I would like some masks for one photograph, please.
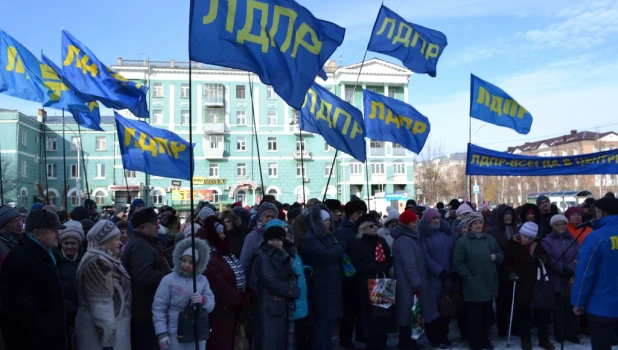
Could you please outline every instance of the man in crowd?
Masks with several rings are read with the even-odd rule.
[[[597,221],[593,230],[586,238],[581,246],[577,260],[578,261],[575,273],[575,282],[572,289],[571,303],[574,307],[573,311],[578,315],[586,314],[589,325],[592,346],[592,350],[610,350],[616,339],[615,329],[618,324],[618,298],[616,266],[618,266],[618,199],[610,197],[605,197],[595,201]]]
[[[66,227],[60,223],[56,214],[43,208],[31,211],[26,220],[25,234],[20,239],[18,245],[14,247],[5,259],[1,271],[0,284],[2,288],[2,332],[7,349],[24,349],[33,350],[44,349],[65,350],[66,344],[66,338],[64,300],[62,287],[52,249],[58,246],[59,230]]]
[[[4,260],[10,251],[18,244],[23,232],[23,220],[21,214],[15,209],[9,206],[2,206],[0,209],[0,268]]]
[[[539,226],[538,239],[541,240],[547,235],[552,232],[552,227],[550,222],[552,217],[559,213],[554,209],[553,209],[550,201],[547,196],[542,195],[537,198],[536,202],[539,209],[541,213],[541,222]]]
[[[122,257],[122,263],[131,277],[132,309],[131,329],[132,349],[137,350],[159,349],[159,343],[155,334],[152,315],[152,306],[155,294],[160,282],[164,276],[170,272],[170,267],[165,258],[162,248],[159,243],[158,234],[159,227],[156,214],[153,208],[146,208],[133,213],[130,222],[135,231],[128,241]]]

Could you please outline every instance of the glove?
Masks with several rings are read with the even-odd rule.
[[[169,349],[170,347],[170,338],[167,336],[164,337],[159,340],[159,342],[160,348],[165,349]]]
[[[203,304],[205,300],[205,299],[201,294],[196,292],[191,297],[191,303],[194,304]]]
[[[449,276],[449,275],[445,270],[441,270],[443,271],[439,274],[439,278],[443,280],[447,279]]]
[[[513,273],[509,275],[508,279],[511,281],[515,281],[519,280],[519,276],[517,274]]]

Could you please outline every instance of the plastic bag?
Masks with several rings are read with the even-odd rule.
[[[394,305],[395,305],[395,300],[396,280],[387,278],[378,278],[374,279],[368,279],[368,288],[369,298],[372,305],[378,307],[382,308],[387,309]]]
[[[411,326],[412,330],[411,335],[411,339],[418,340],[424,332],[424,323],[422,315],[419,297],[415,294],[413,304],[410,311],[411,313]]]

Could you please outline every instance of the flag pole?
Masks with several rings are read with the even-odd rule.
[[[467,183],[466,189],[464,191],[464,196],[465,196],[467,191],[468,197],[468,201],[471,202],[472,195],[471,180],[471,176],[467,175],[466,179]],[[470,115],[469,120],[469,144],[471,144],[472,138],[472,118]]]
[[[333,168],[334,168],[337,157],[339,150],[337,149],[333,158],[333,162],[332,162],[329,175],[325,189],[322,202],[324,202],[326,199],[330,182],[333,172]]]
[[[0,205],[4,205],[4,190],[3,186],[4,174],[2,167],[2,162],[1,141],[0,144]]]
[[[85,159],[83,154],[82,139],[81,128],[79,123],[77,123],[78,128],[79,140],[79,146],[82,150],[81,155],[81,160],[84,173],[85,183],[86,184],[87,198],[90,199],[90,195],[89,184],[86,166]],[[78,165],[80,160],[78,159]],[[78,157],[79,158],[79,154]]]
[[[305,176],[304,153],[304,147],[303,140],[302,131],[299,127],[300,148],[301,164],[301,175],[302,185],[303,201],[306,206],[307,201],[305,187]]]
[[[264,195],[265,190],[262,171],[260,153],[258,137],[257,132],[257,127],[255,115],[254,103],[253,88],[253,84],[251,80],[251,74],[252,73],[248,72],[249,87],[251,103],[252,116],[253,124],[253,129],[254,133],[256,150],[258,159],[258,164],[261,184],[262,190],[262,194]]]
[[[63,151],[62,149],[63,155],[63,196],[64,206],[64,210],[68,210],[68,205],[69,201],[68,200],[67,175],[66,168],[67,170],[66,159],[66,153],[65,130],[65,110],[63,107],[62,112],[62,127]],[[45,144],[47,145],[47,140],[45,140]],[[46,173],[47,171],[47,165],[46,167]]]
[[[46,190],[45,197],[45,201],[46,205],[49,205],[49,183],[47,175],[47,173],[45,173],[45,186]],[[43,138],[45,140],[47,139],[46,134],[46,123],[45,125],[46,118],[46,114],[44,110],[43,111],[42,118]],[[44,160],[45,172],[47,172],[47,152],[45,152],[44,155]]]
[[[189,152],[190,160],[189,164],[190,186],[190,206],[191,212],[190,216],[191,236],[192,258],[195,267],[196,256],[195,243],[195,226],[193,220],[194,216],[194,197],[193,193],[194,187],[193,179],[194,171],[194,161],[193,138],[193,126],[192,117],[193,105],[192,82],[192,64],[191,57],[189,57],[189,134]],[[198,334],[199,320],[199,311],[198,304],[193,304],[194,316],[194,329],[195,349],[199,350]],[[192,275],[193,293],[197,293],[197,277],[195,268],[193,268]]]

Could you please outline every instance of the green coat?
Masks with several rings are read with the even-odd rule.
[[[504,256],[497,242],[491,235],[484,234],[480,239],[469,233],[458,239],[454,247],[453,260],[453,265],[454,271],[463,279],[463,296],[465,301],[470,302],[487,302],[498,296],[498,280],[497,265],[504,261]],[[491,254],[496,254],[496,259],[492,263]]]

